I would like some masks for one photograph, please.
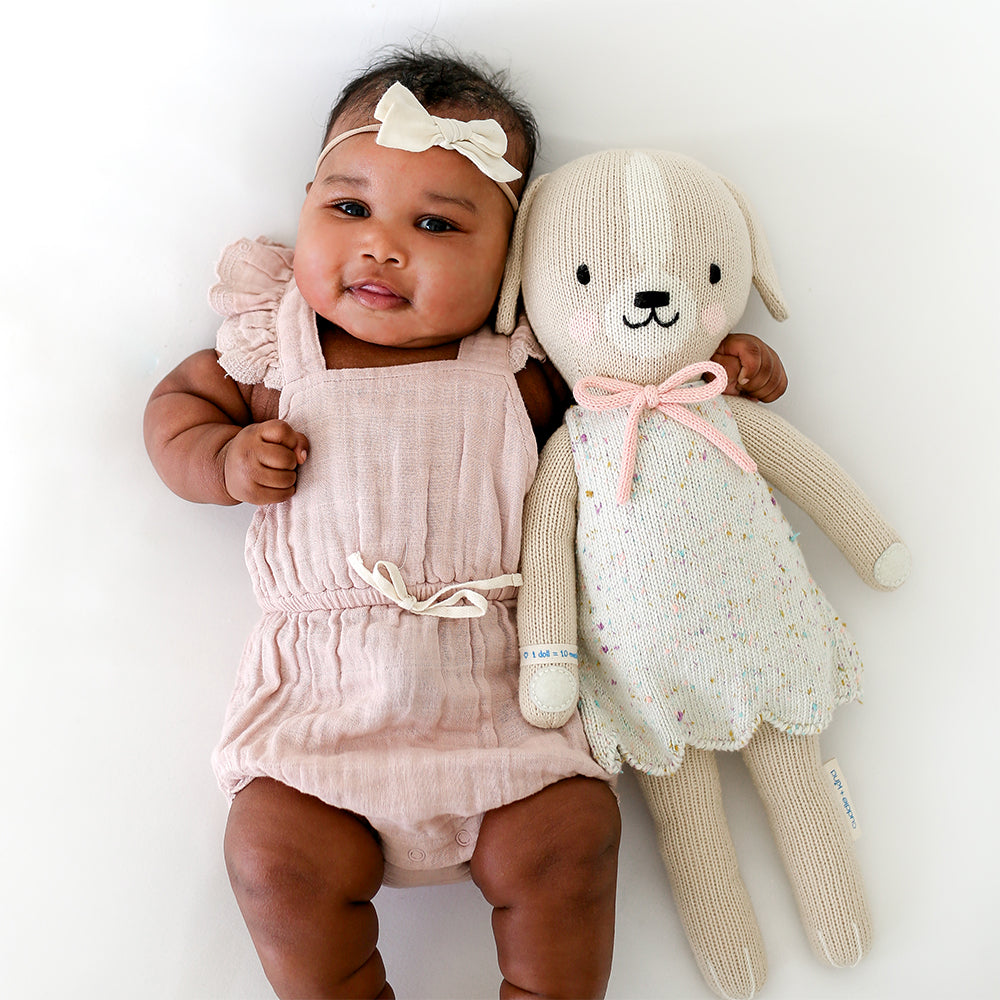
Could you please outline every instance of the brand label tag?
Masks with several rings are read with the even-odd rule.
[[[857,840],[860,835],[860,830],[854,804],[846,781],[836,757],[824,762],[823,766],[832,798],[839,812],[844,818],[850,831],[853,840]]]

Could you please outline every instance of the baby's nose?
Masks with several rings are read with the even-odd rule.
[[[378,263],[390,263],[403,264],[405,257],[405,252],[401,241],[386,230],[376,229],[370,233],[362,251],[365,256],[374,260]]]
[[[378,249],[372,249],[366,255],[374,260],[378,263],[401,263],[401,255],[396,252]]]

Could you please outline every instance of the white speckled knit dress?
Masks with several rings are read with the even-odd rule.
[[[577,541],[581,692],[581,714],[595,757],[611,771],[619,772],[623,761],[648,774],[672,773],[680,765],[686,744],[705,749],[739,749],[749,741],[760,719],[793,734],[817,733],[827,725],[836,706],[859,697],[861,663],[852,638],[811,577],[790,528],[768,486],[758,473],[746,473],[705,439],[659,412],[647,411],[641,420],[631,501],[620,506],[615,499],[627,413],[623,410],[595,413],[576,406],[567,415],[579,491]],[[720,397],[692,407],[735,442],[741,438],[726,402]]]
[[[520,556],[522,506],[538,462],[533,432],[508,359],[510,340],[485,330],[462,340],[458,359],[375,369],[326,370],[313,314],[293,283],[289,248],[243,240],[224,254],[212,303],[229,318],[219,335],[221,363],[239,381],[281,385],[280,416],[309,437],[310,452],[290,501],[257,509],[247,538],[246,557],[263,615],[246,646],[214,765],[221,786],[231,796],[257,776],[269,776],[366,818],[380,834],[391,885],[445,881],[464,876],[483,813],[531,794],[559,779],[578,774],[608,778],[591,757],[578,717],[560,732],[536,729],[524,721],[518,708],[518,648],[513,587],[489,591],[485,616],[455,619],[412,614],[367,585],[347,563],[359,551],[367,568],[383,559],[397,564],[411,594],[422,600],[443,586],[516,573]]]

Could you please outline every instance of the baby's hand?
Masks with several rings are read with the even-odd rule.
[[[224,481],[226,490],[234,500],[259,505],[277,503],[288,499],[295,491],[298,466],[307,459],[308,438],[294,430],[284,421],[276,419],[246,426],[228,442],[224,456]]]
[[[725,368],[728,376],[728,384],[724,394],[749,396],[764,402],[772,402],[781,396],[787,388],[787,378],[781,361],[776,352],[760,339],[750,334],[732,333],[724,339],[711,359]]]

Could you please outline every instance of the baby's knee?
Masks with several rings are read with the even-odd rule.
[[[547,826],[552,840],[542,846],[543,852],[551,850],[566,858],[569,864],[578,863],[585,866],[616,864],[621,834],[621,819],[617,799],[607,782],[588,778],[572,779],[571,786],[562,790],[567,794],[560,800],[546,802]]]
[[[298,906],[307,898],[317,898],[326,888],[327,880],[316,863],[306,855],[296,851],[280,837],[276,837],[265,831],[234,830],[230,826],[225,839],[224,850],[226,866],[233,890],[243,910],[273,911],[283,906]]]

